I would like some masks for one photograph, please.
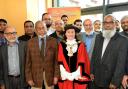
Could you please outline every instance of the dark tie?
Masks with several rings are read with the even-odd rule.
[[[44,42],[44,38],[40,39],[42,40],[41,49],[41,54],[44,59],[44,53],[45,47],[43,46],[45,46]]]

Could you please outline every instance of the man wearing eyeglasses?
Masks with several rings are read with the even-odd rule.
[[[127,57],[128,47],[128,43],[127,39],[119,34],[116,30],[115,18],[111,15],[107,15],[104,17],[103,28],[103,34],[98,34],[96,37],[94,48],[91,61],[91,78],[94,82],[94,88],[92,89],[118,89],[120,87],[122,78],[123,78],[125,62]]]
[[[9,26],[5,29],[4,34],[4,35],[7,41],[7,44],[2,46],[1,45],[0,54],[0,81],[1,89],[28,89],[26,88],[25,87],[25,82],[26,84],[25,80],[24,73],[24,68],[25,52],[26,54],[25,49],[25,44],[27,43],[22,42],[18,42],[17,37],[17,33],[14,27]]]

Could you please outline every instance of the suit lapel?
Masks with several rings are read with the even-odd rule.
[[[2,55],[3,57],[3,61],[4,67],[5,69],[4,68],[5,74],[6,72],[8,76],[8,53],[7,49],[8,51],[8,46],[7,45],[3,47]]]
[[[46,51],[45,49],[45,56],[48,50],[49,46],[50,37],[46,36],[46,49],[45,47]]]
[[[19,61],[20,73],[22,69],[20,68],[22,68],[22,64],[23,58],[22,59],[23,55],[22,57],[22,51],[23,49],[21,43],[19,43],[18,46],[19,57]]]
[[[113,42],[111,38],[106,48],[102,58],[101,59],[102,62],[105,60],[110,51],[111,48],[112,50],[112,46]]]
[[[97,54],[95,55],[98,55],[99,59],[98,57],[99,61],[101,61],[102,50],[104,38],[103,38],[101,34],[98,38],[98,43],[97,41],[98,48],[95,50],[97,50]]]
[[[109,54],[112,49],[113,49],[115,45],[113,44],[115,43],[114,39],[115,41],[118,36],[117,32],[110,40],[106,48],[102,58],[102,62],[104,62],[106,58]]]
[[[37,53],[38,51],[40,55],[40,50],[41,50],[39,46],[39,41],[38,36],[37,38],[36,36],[34,41],[36,42],[33,43],[35,47],[35,48],[37,51]]]

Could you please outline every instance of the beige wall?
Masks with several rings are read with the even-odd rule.
[[[23,1],[19,0],[0,0],[0,18],[5,18],[8,22],[8,24],[15,27],[18,33],[18,35],[20,35],[24,33],[23,26],[23,22],[26,20],[27,16],[26,4],[26,0],[21,0]]]
[[[5,18],[8,22],[9,25],[14,26],[17,30],[19,36],[23,34],[24,34],[24,30],[23,25],[25,20],[31,20],[35,23],[37,20],[41,20],[42,12],[43,14],[46,10],[46,5],[45,5],[47,0],[0,0],[0,18]]]

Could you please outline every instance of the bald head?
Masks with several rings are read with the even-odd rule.
[[[85,31],[88,30],[93,30],[92,21],[90,19],[86,19],[85,21],[84,19],[83,25],[85,29]]]

